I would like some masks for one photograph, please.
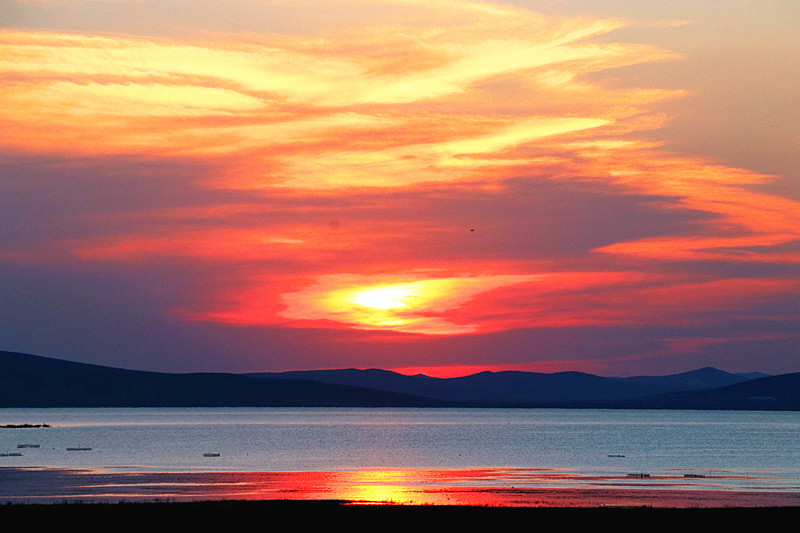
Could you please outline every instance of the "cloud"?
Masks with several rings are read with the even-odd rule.
[[[284,340],[284,327],[315,339],[346,338],[351,345],[385,339],[455,338],[560,328],[642,328],[744,320],[748,317],[795,317],[784,308],[800,291],[793,269],[799,264],[800,210],[796,199],[766,191],[772,176],[669,150],[653,139],[669,120],[668,105],[690,94],[667,87],[639,87],[617,81],[634,67],[677,60],[678,54],[636,42],[614,42],[630,24],[619,19],[545,17],[520,8],[487,2],[335,2],[323,20],[315,1],[292,5],[310,16],[269,33],[238,31],[127,32],[7,28],[0,31],[0,119],[4,180],[0,185],[0,259],[5,264],[142,276],[142,286],[181,285],[152,301],[154,315],[187,328],[253,329]],[[691,345],[661,340],[629,345],[649,355]],[[279,5],[259,2],[258,17]],[[730,339],[692,332],[692,339]],[[363,17],[344,17],[357,7]],[[224,17],[238,18],[235,5]]]

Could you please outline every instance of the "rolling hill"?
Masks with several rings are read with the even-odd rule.
[[[636,399],[653,395],[714,388],[744,382],[751,378],[711,368],[704,368],[695,371],[667,376],[647,376],[627,378],[609,378],[578,372],[539,373],[510,371],[500,372],[483,372],[463,377],[443,379],[421,375],[407,376],[384,370],[374,369],[363,370],[351,369],[305,371],[247,374],[253,377],[294,380],[299,379],[316,381],[322,383],[357,386],[414,395],[462,404],[503,407],[589,407],[612,406]]]
[[[435,378],[422,375],[408,376],[380,369],[359,370],[351,369],[245,374],[215,373],[192,373],[178,374],[127,370],[4,351],[0,351],[0,407],[226,407],[243,406],[266,407],[405,407],[624,408],[639,409],[800,410],[800,373],[771,376],[731,374],[711,367],[669,376],[644,376],[625,378],[609,378],[578,372],[541,373],[521,372],[484,372],[457,378]]]
[[[441,406],[442,402],[395,393],[344,385],[328,384],[299,380],[256,379],[236,374],[214,373],[173,374],[127,370],[66,361],[11,352],[0,351],[0,407],[107,407],[272,406],[374,406],[392,407]]]

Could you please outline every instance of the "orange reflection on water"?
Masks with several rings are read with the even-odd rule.
[[[766,473],[755,473],[751,476],[732,476],[710,471],[703,475],[688,476],[681,472],[657,475],[613,474],[579,474],[554,469],[500,468],[478,468],[426,470],[408,469],[388,469],[326,472],[111,472],[100,470],[68,470],[53,468],[8,468],[2,473],[14,483],[0,484],[0,503],[34,502],[38,503],[148,501],[210,501],[233,500],[263,501],[290,500],[301,501],[324,500],[352,504],[438,505],[463,505],[493,507],[583,507],[644,505],[658,507],[723,507],[800,506],[800,495],[796,491],[781,489],[777,480]]]
[[[485,486],[496,474],[490,469],[437,470],[389,469],[334,472],[301,472],[224,474],[232,477],[226,481],[231,484],[216,485],[214,490],[216,497],[227,499],[268,500],[282,499],[305,500],[334,500],[366,504],[435,505],[492,505],[497,503],[497,496],[487,492]]]
[[[425,485],[430,482],[419,472],[411,470],[378,470],[376,471],[359,471],[342,473],[335,488],[335,499],[360,502],[389,503],[411,505],[452,503],[450,496],[446,493],[436,491],[426,490]]]
[[[201,472],[179,473],[108,473],[101,471],[66,471],[45,469],[31,472],[42,474],[49,486],[43,489],[40,483],[35,492],[40,495],[52,490],[53,497],[63,501],[78,499],[82,501],[129,500],[150,500],[154,499],[174,501],[225,500],[333,500],[365,504],[433,505],[496,505],[498,496],[488,489],[489,485],[506,483],[519,475],[503,469],[425,470],[407,469],[365,470],[333,472]],[[19,485],[19,497],[24,497],[25,483]]]

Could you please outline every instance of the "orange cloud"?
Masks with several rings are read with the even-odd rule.
[[[226,36],[224,40],[188,41],[112,35],[90,35],[3,30],[0,34],[0,75],[4,81],[3,125],[6,145],[31,150],[75,153],[246,154],[261,160],[248,176],[228,177],[221,185],[250,188],[264,186],[257,173],[270,175],[269,184],[286,182],[301,187],[401,185],[426,166],[463,153],[476,154],[509,149],[523,142],[609,123],[621,117],[610,101],[600,109],[575,109],[576,98],[563,99],[565,93],[583,94],[591,88],[575,79],[577,73],[672,57],[666,53],[639,45],[587,44],[582,40],[620,28],[618,21],[570,20],[556,24],[524,10],[461,2],[412,7],[424,13],[391,32],[379,25],[316,36]],[[546,105],[518,105],[520,92],[540,92]],[[359,169],[378,166],[386,181],[376,183]],[[642,91],[638,99],[664,98],[663,91]],[[499,116],[493,100],[508,100],[506,112]],[[391,134],[383,143],[364,143],[363,138],[378,139]],[[416,180],[438,179],[436,173],[426,172]],[[491,86],[498,80],[511,76],[514,83]],[[331,162],[316,172],[311,166],[325,160]],[[336,169],[340,178],[322,178]],[[467,21],[452,15],[469,12]],[[446,105],[444,112],[431,110]]]
[[[431,335],[450,335],[530,327],[635,323],[672,319],[695,308],[736,309],[775,295],[798,292],[795,281],[667,275],[660,268],[666,262],[707,261],[799,264],[800,208],[797,201],[757,191],[770,177],[666,152],[645,135],[668,120],[659,106],[687,93],[659,88],[623,88],[600,78],[608,70],[677,58],[676,54],[640,44],[607,42],[627,22],[581,18],[554,20],[514,7],[474,2],[405,2],[379,2],[381,9],[403,11],[391,28],[376,22],[308,35],[217,35],[191,39],[15,30],[0,30],[0,124],[3,149],[71,158],[131,155],[166,161],[179,156],[214,168],[191,183],[198,189],[236,195],[230,206],[151,209],[124,230],[65,237],[41,246],[64,251],[71,260],[128,262],[173,259],[239,266],[235,281],[199,289],[198,301],[176,304],[182,317],[244,325],[314,325]],[[593,250],[578,250],[568,257],[505,250],[459,241],[461,255],[442,251],[443,235],[454,236],[453,217],[416,220],[408,214],[415,193],[424,197],[437,187],[474,194],[501,190],[514,180],[566,183],[576,196],[588,183],[607,193],[645,203],[654,214],[698,214],[692,220],[633,237],[600,235]],[[559,244],[584,241],[536,212],[516,214],[532,236],[546,234]],[[595,232],[595,213],[565,214],[584,223],[579,232]],[[376,197],[368,205],[344,204],[367,190]],[[345,214],[356,222],[320,229]],[[18,250],[0,257],[28,257]],[[291,202],[278,216],[271,212]]]
[[[284,294],[283,298],[288,306],[279,315],[290,319],[305,320],[311,317],[324,320],[331,320],[364,329],[384,329],[408,333],[441,334],[459,334],[475,332],[479,325],[470,323],[462,324],[454,323],[442,317],[445,312],[464,304],[484,293],[497,288],[536,280],[536,275],[505,275],[466,277],[424,278],[399,274],[383,276],[365,276],[346,274],[335,274],[320,277],[315,285],[294,293]]]

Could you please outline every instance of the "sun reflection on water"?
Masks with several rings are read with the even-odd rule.
[[[54,468],[7,469],[2,475],[13,476],[14,483],[0,483],[0,502],[26,502],[189,501],[245,500],[254,501],[297,500],[329,500],[347,504],[442,505],[556,507],[657,504],[662,507],[764,506],[800,505],[800,494],[792,490],[781,489],[769,475],[732,479],[723,474],[685,475],[681,472],[653,475],[598,474],[582,475],[556,469],[487,468],[447,469],[383,469],[328,472],[111,472],[101,470],[66,470]]]

